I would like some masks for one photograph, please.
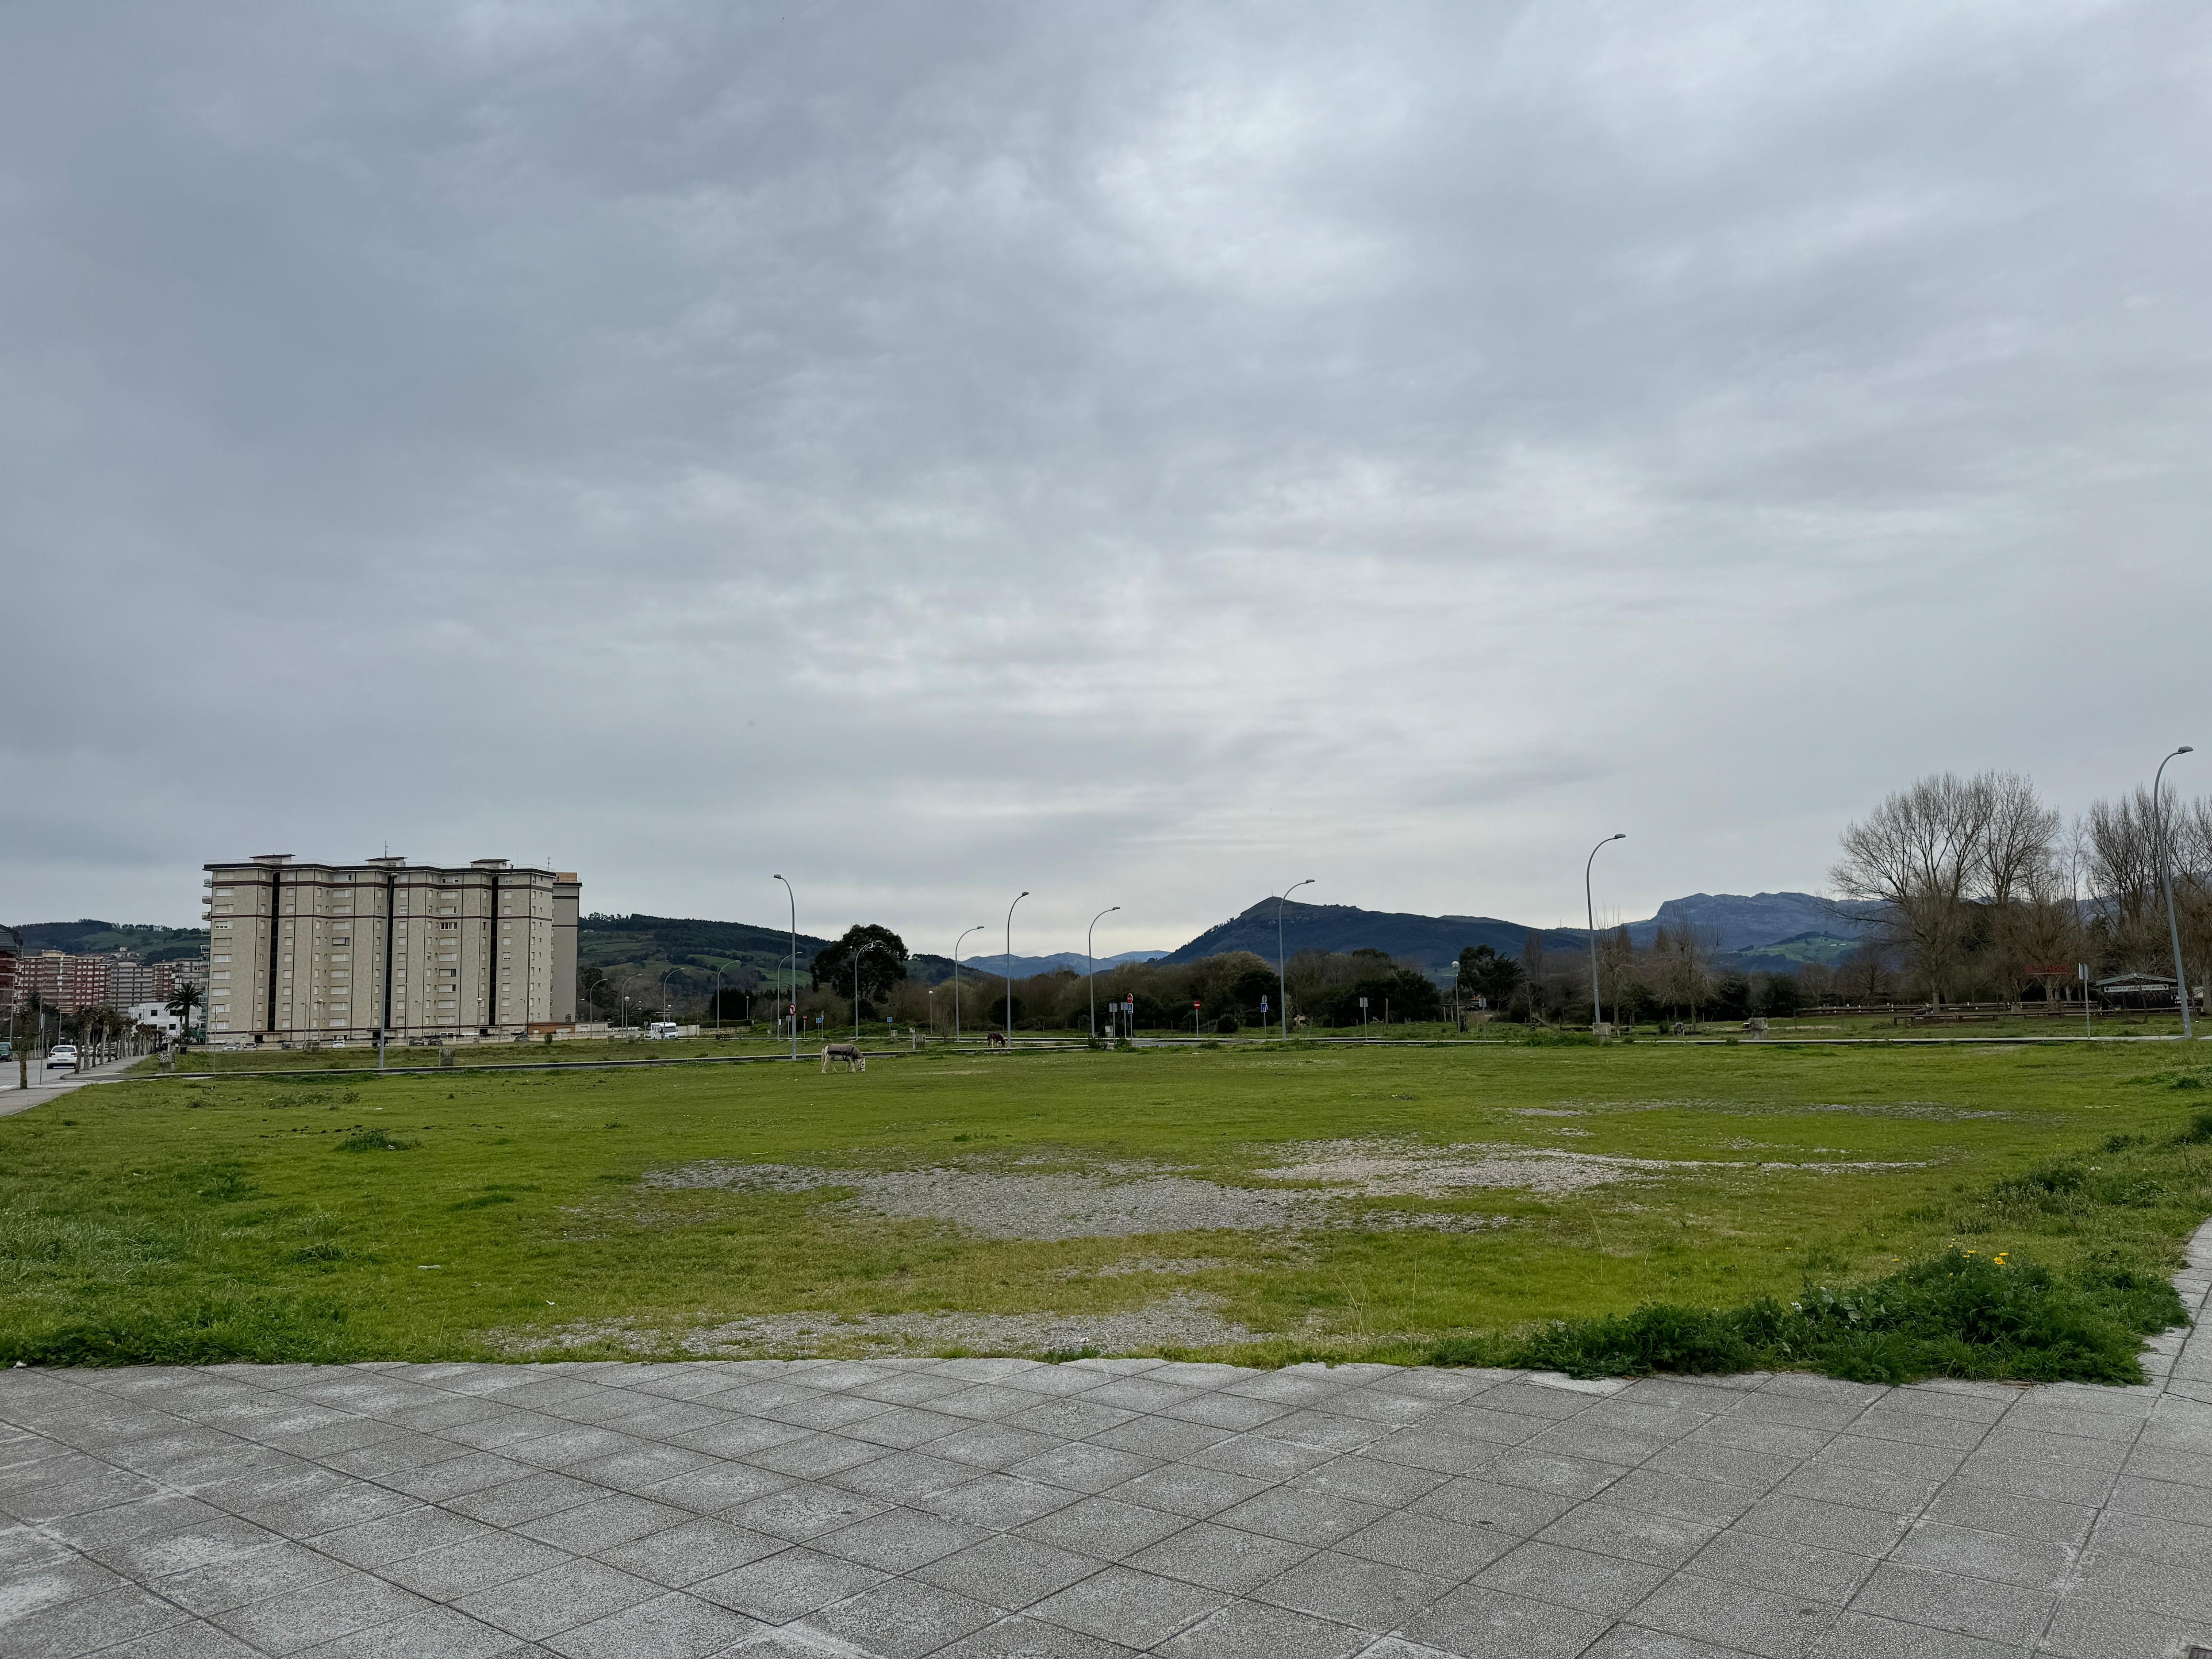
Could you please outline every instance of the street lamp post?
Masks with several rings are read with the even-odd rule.
[[[1290,894],[1307,884],[1314,884],[1315,878],[1306,878],[1285,890],[1278,898],[1279,946],[1279,1000],[1282,1036],[1287,1041],[1287,1015],[1286,967],[1284,949],[1284,907]]]
[[[1585,878],[1586,897],[1586,921],[1588,926],[1593,994],[1593,1018],[1594,1029],[1603,1024],[1600,996],[1598,958],[1591,884],[1591,870],[1596,852],[1610,842],[1626,838],[1623,831],[1607,837],[1595,847],[1586,862]]]
[[[958,973],[961,945],[969,933],[981,930],[987,925],[976,924],[961,933],[957,939],[953,959],[953,982],[955,1020],[955,1042],[957,1046],[961,1038],[961,1019]]]
[[[1093,917],[1086,932],[1086,961],[1090,985],[1089,998],[1090,1001],[1089,1028],[1091,1040],[1096,1041],[1095,957],[1091,950],[1096,922],[1105,915],[1116,912],[1121,908],[1117,905],[1102,911]]]
[[[790,970],[788,1005],[791,1016],[791,1059],[795,1061],[799,1057],[799,1040],[796,1019],[796,953],[795,896],[788,881],[779,873],[773,878],[786,885],[790,904]]]
[[[1011,974],[1012,954],[1011,947],[1011,922],[1013,911],[1022,898],[1030,896],[1029,890],[1024,890],[1009,906],[1006,925],[1006,954],[1004,974],[1006,988],[1006,1042],[1010,1050],[1014,1030],[1014,1012]]]
[[[860,961],[869,950],[886,950],[881,940],[867,940],[853,955],[855,990],[854,1002],[854,1036],[856,1042],[860,1036]]]
[[[2169,872],[2170,854],[2161,787],[2164,766],[2174,757],[2193,752],[2193,745],[2181,745],[2162,760],[2154,780],[2154,802],[2158,816],[2158,847],[2160,880],[2169,922],[2169,928],[2185,1040],[2193,1036],[2189,988],[2184,965]]]

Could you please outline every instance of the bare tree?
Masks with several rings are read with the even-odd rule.
[[[2047,896],[2054,872],[2055,852],[2061,821],[2059,811],[2040,800],[2031,781],[2022,775],[1990,773],[1973,781],[1973,787],[1985,792],[1977,896],[2001,909],[2016,902]]]
[[[1877,925],[1887,942],[1905,947],[1934,1000],[1943,1001],[1966,971],[1973,949],[2003,945],[2008,914],[2014,905],[2046,889],[2059,817],[2037,796],[2031,781],[2021,775],[1992,772],[1964,780],[1948,773],[1928,777],[1889,797],[1868,818],[1848,826],[1842,837],[1842,857],[1831,872],[1831,882],[1841,897],[1879,905]]]
[[[2156,836],[2158,815],[2148,788],[2141,787],[2118,800],[2093,802],[2087,820],[2087,876],[2093,904],[2117,963],[2133,967],[2147,966],[2162,941]]]
[[[1660,928],[1655,934],[1645,974],[1654,996],[1665,1000],[1671,1010],[1686,1009],[1693,1024],[1697,1020],[1698,1009],[1710,999],[1713,983],[1712,963],[1716,948],[1713,936],[1690,924],[1675,932]]]

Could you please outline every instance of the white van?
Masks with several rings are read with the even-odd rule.
[[[679,1027],[677,1023],[667,1021],[654,1021],[647,1025],[645,1035],[647,1040],[674,1040],[679,1036]]]

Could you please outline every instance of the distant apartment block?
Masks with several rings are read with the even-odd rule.
[[[294,863],[290,854],[263,854],[240,862],[207,864],[205,916],[210,930],[206,1016],[210,1042],[221,1045],[392,1034],[398,1038],[520,1034],[574,1024],[580,887],[577,875],[484,858],[464,866],[411,866],[399,857],[381,857],[349,865]]]
[[[13,1006],[35,994],[43,1006],[68,1014],[94,1007],[125,1008],[137,1003],[165,1002],[179,982],[204,983],[205,964],[196,959],[145,963],[125,951],[109,954],[76,954],[47,950],[12,957],[13,981],[0,987],[0,1006]]]
[[[58,951],[30,952],[23,957],[18,971],[17,996],[27,1000],[34,994],[44,1006],[66,1013],[107,1005],[112,960],[100,955],[75,955]]]
[[[0,925],[0,1011],[11,1012],[15,1006],[19,978],[18,971],[22,952],[21,935],[13,928]]]

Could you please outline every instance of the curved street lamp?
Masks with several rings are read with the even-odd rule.
[[[961,1036],[958,971],[961,945],[969,933],[981,930],[987,925],[976,924],[961,933],[957,939],[953,959],[953,982],[955,1019],[955,1042],[957,1046]]]
[[[1006,952],[1005,964],[1006,1032],[1007,1048],[1011,1049],[1013,1032],[1014,1007],[1012,988],[1011,971],[1012,958],[1011,945],[1011,921],[1014,908],[1023,897],[1030,896],[1029,890],[1024,890],[1009,906],[1006,925]]]
[[[2166,825],[2166,814],[2160,787],[2164,766],[2174,757],[2193,752],[2193,745],[2181,745],[2162,760],[2154,776],[2154,801],[2158,815],[2158,844],[2160,874],[2169,923],[2169,931],[2176,974],[2178,1000],[2180,1005],[2184,1038],[2187,1040],[2193,1036],[2189,986],[2185,971],[2169,873],[2170,857]]]
[[[786,885],[787,896],[790,900],[790,973],[788,1006],[790,1009],[791,1057],[795,1062],[799,1057],[799,1040],[796,1014],[796,953],[795,896],[787,879],[777,873],[773,878]]]
[[[1594,848],[1586,863],[1585,878],[1586,896],[1586,921],[1588,926],[1593,994],[1593,1029],[1603,1024],[1600,999],[1598,959],[1591,885],[1591,869],[1596,852],[1610,842],[1626,838],[1624,831],[1605,838]]]
[[[1095,957],[1092,952],[1092,942],[1096,922],[1105,915],[1117,912],[1121,907],[1116,905],[1103,910],[1092,918],[1086,932],[1086,958],[1090,988],[1090,1008],[1089,1019],[1090,1035],[1092,1040],[1096,1041]]]
[[[860,1035],[860,959],[871,950],[888,950],[882,941],[872,939],[864,942],[853,956],[855,991],[854,1001],[854,1037],[857,1043]]]
[[[1279,948],[1279,1013],[1280,1017],[1282,1035],[1285,1041],[1288,1035],[1287,1015],[1286,969],[1284,948],[1284,907],[1290,894],[1307,884],[1314,884],[1316,878],[1306,878],[1285,890],[1278,898]]]

